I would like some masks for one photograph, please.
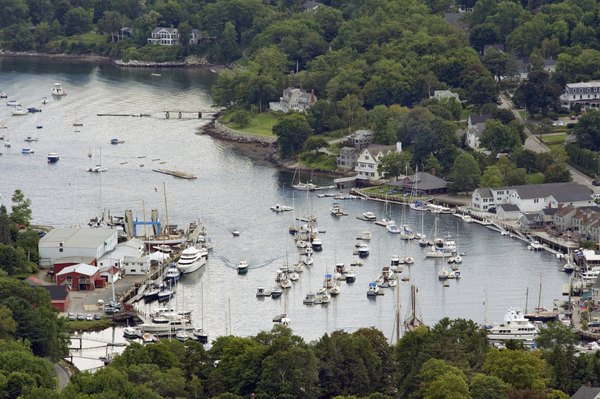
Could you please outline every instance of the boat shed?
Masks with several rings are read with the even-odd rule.
[[[70,303],[69,287],[64,285],[63,286],[47,285],[40,279],[34,276],[30,276],[25,280],[30,286],[35,287],[39,287],[46,290],[49,294],[51,299],[51,305],[59,312],[66,312]]]
[[[122,261],[123,271],[125,275],[145,275],[150,268],[150,260],[149,256],[136,257],[130,256],[125,256]]]
[[[97,259],[101,258],[104,254],[113,250],[117,246],[118,231],[115,229],[91,228],[82,229],[80,228],[55,228],[48,232],[45,236],[41,238],[38,245],[40,260],[40,266],[45,267],[50,267],[56,263],[58,259],[66,257],[87,257]]]
[[[59,286],[63,285],[71,288],[71,290],[78,291],[90,291],[96,288],[101,288],[106,285],[105,281],[100,275],[98,267],[84,264],[75,265],[66,267],[56,275],[56,285]]]
[[[521,212],[518,206],[514,204],[501,204],[497,206],[496,211],[497,217],[502,220],[516,220],[520,218]]]

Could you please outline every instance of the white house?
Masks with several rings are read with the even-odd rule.
[[[438,100],[450,99],[454,99],[459,103],[460,103],[460,99],[459,94],[453,92],[449,90],[435,90],[433,95],[432,98],[434,98]]]
[[[487,211],[491,208],[496,208],[502,204],[512,204],[517,206],[521,213],[538,212],[545,208],[556,208],[571,205],[575,207],[580,207],[593,205],[589,188],[581,184],[568,182],[570,183],[554,183],[516,186],[493,188],[479,188],[473,191],[472,197],[471,206],[476,209]],[[514,212],[512,209],[507,212]]]
[[[589,108],[594,109],[600,108],[600,81],[588,81],[590,82],[572,83],[568,83],[565,88],[565,92],[560,96],[561,106],[570,109],[575,105],[578,105],[585,109]]]
[[[378,180],[384,177],[377,170],[381,160],[384,156],[393,152],[402,152],[401,142],[395,145],[387,146],[372,144],[362,150],[357,158],[356,165],[354,169],[357,174],[357,178],[367,180]]]
[[[129,275],[143,275],[147,273],[150,268],[150,257],[146,256],[139,257],[125,256],[122,261],[122,265],[124,274]]]
[[[108,252],[113,251],[117,244],[118,231],[114,229],[90,228],[85,229],[75,228],[55,228],[48,232],[45,236],[41,238],[38,245],[40,260],[40,266],[45,267],[51,267],[58,259],[66,257],[85,257],[98,259]]]
[[[486,125],[486,121],[492,118],[492,114],[485,114],[481,115],[470,115],[468,120],[468,124],[466,136],[466,144],[471,148],[478,151],[480,144],[480,137],[484,130]]]
[[[298,88],[290,88],[285,89],[279,102],[270,102],[269,105],[271,111],[280,111],[284,112],[295,111],[304,113],[318,100],[312,89],[310,93]]]
[[[193,45],[196,44],[197,44],[201,41],[203,37],[201,31],[197,29],[192,29],[190,35],[189,43]]]
[[[148,44],[166,45],[170,46],[174,45],[179,44],[180,35],[177,28],[157,27],[151,33],[151,38],[148,38]]]

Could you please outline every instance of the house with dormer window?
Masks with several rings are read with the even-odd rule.
[[[151,37],[147,39],[149,44],[164,45],[170,46],[174,45],[179,44],[180,36],[179,32],[177,28],[157,27],[151,33]]]
[[[395,145],[388,146],[382,145],[372,144],[363,149],[358,156],[354,170],[355,170],[358,179],[369,180],[379,180],[385,177],[378,172],[378,167],[383,157],[388,154],[395,152],[401,152],[401,147],[400,142]]]

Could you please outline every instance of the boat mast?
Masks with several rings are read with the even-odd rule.
[[[396,289],[396,313],[395,317],[396,327],[395,325],[396,331],[396,344],[398,344],[399,343],[401,334],[400,329],[400,286],[401,285],[397,284]]]
[[[528,286],[526,289],[526,295],[525,310],[525,314],[528,313]]]
[[[165,206],[165,210],[166,224],[165,228],[167,236],[169,233],[169,227],[168,210],[167,205],[166,186],[164,180],[163,182],[163,189]]]
[[[539,315],[541,305],[541,301],[542,285],[542,275],[540,272],[540,284],[538,300],[537,312]]]

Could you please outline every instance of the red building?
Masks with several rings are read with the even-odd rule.
[[[38,287],[42,288],[48,291],[51,299],[51,305],[59,312],[66,312],[70,303],[69,287],[65,285],[61,286],[45,285],[43,281],[38,278],[34,276],[28,276],[27,281],[31,286]]]
[[[106,282],[99,274],[99,268],[95,266],[84,264],[79,264],[65,267],[55,275],[57,286],[68,286],[71,290],[78,291],[90,291],[96,288],[101,288],[105,286]]]

